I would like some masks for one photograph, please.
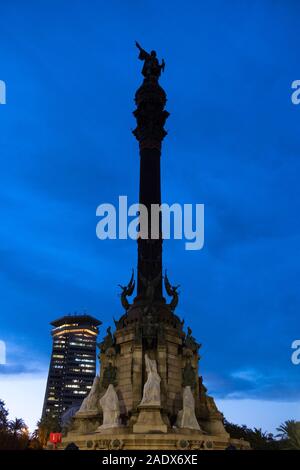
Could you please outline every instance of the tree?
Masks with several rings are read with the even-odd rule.
[[[0,450],[16,450],[23,449],[27,448],[30,441],[29,437],[28,429],[22,418],[16,418],[12,421],[9,421],[8,418],[9,413],[5,406],[4,400],[0,400]]]
[[[248,428],[246,425],[242,425],[242,426],[231,423],[225,420],[225,428],[232,438],[239,439],[243,439],[249,442],[252,449],[257,450],[278,450],[282,447],[280,442],[274,438],[273,434],[264,432],[260,429],[255,428],[253,429]]]
[[[296,450],[300,450],[300,424],[299,420],[298,422],[294,420],[287,420],[277,428],[277,431],[279,431],[278,437],[280,437],[284,442],[284,447],[285,449]]]
[[[26,434],[28,435],[28,429],[23,419],[19,418],[15,418],[15,419],[9,422],[9,429],[12,433],[14,437],[15,437]]]
[[[0,431],[7,430],[8,428],[8,416],[9,412],[8,411],[5,407],[5,405],[4,401],[0,399]]]
[[[51,432],[59,432],[61,431],[61,427],[58,419],[59,418],[48,415],[39,420],[37,424],[37,428],[34,432],[34,436],[36,436],[42,446],[45,446],[47,443]]]
[[[273,434],[265,432],[263,432],[261,428],[254,428],[251,432],[249,437],[250,439],[250,443],[253,449],[262,450],[279,450],[279,442],[275,440]]]

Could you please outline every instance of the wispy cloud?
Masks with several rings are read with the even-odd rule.
[[[248,399],[217,399],[216,401],[217,405],[224,415],[227,420],[234,423],[251,427],[262,428],[263,431],[271,432],[277,434],[276,429],[280,424],[289,419],[300,420],[300,401],[295,401],[287,402],[281,401],[281,402],[270,400]]]
[[[12,376],[16,377],[18,375],[29,374],[32,376],[44,375],[47,371],[49,365],[45,359],[45,355],[41,356],[38,351],[38,349],[31,346],[26,346],[21,342],[24,341],[24,337],[19,337],[19,344],[11,341],[6,341],[6,364],[0,365],[0,377],[7,376]]]
[[[262,379],[263,375],[258,371],[254,369],[246,369],[242,370],[234,371],[230,374],[232,378],[241,380],[252,383],[257,383]]]
[[[294,376],[295,369],[292,369],[292,373],[288,376],[288,370],[284,369],[283,370],[272,368],[272,370],[264,371],[258,369],[251,368],[247,369],[241,369],[234,371],[229,371],[222,374],[214,374],[208,373],[206,383],[209,389],[209,393],[215,396],[219,399],[230,400],[242,400],[249,399],[262,401],[285,402],[293,402],[300,399],[300,390],[298,384],[298,378]]]

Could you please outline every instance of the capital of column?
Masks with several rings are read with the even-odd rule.
[[[160,151],[162,141],[167,134],[164,126],[169,114],[164,108],[167,100],[166,98],[166,94],[162,87],[154,79],[153,81],[145,79],[141,87],[137,91],[135,97],[135,101],[137,108],[133,113],[137,122],[137,127],[134,129],[133,134],[139,142],[140,150],[147,149],[156,149]]]

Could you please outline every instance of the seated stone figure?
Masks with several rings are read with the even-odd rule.
[[[201,429],[195,415],[195,402],[192,391],[190,386],[185,386],[183,393],[183,409],[178,412],[176,427],[183,428],[192,429],[196,430],[201,431]]]
[[[119,400],[116,392],[113,385],[111,383],[107,389],[107,390],[100,400],[99,402],[101,407],[103,411],[103,424],[96,430],[101,431],[105,429],[116,427],[120,427],[120,409]]]
[[[203,379],[200,375],[199,380],[199,401],[201,418],[200,421],[201,426],[206,433],[213,435],[224,435],[228,436],[229,434],[226,432],[223,421],[224,419],[223,415],[218,409],[213,398],[207,395],[207,390],[203,383]]]
[[[143,397],[140,406],[145,405],[151,405],[160,406],[161,402],[160,393],[160,384],[161,380],[158,374],[156,361],[149,358],[147,354],[145,356],[146,370],[148,375],[147,380],[144,386],[143,393]]]
[[[91,414],[98,414],[99,412],[98,402],[99,398],[100,380],[99,376],[96,376],[93,382],[92,388],[91,389],[88,395],[83,401],[78,412],[75,414],[82,414],[86,413]]]

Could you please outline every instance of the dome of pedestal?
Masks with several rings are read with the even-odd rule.
[[[181,333],[183,328],[183,323],[178,316],[173,313],[169,306],[169,305],[162,301],[154,302],[150,308],[145,301],[141,300],[135,300],[129,308],[126,313],[122,315],[116,323],[116,329],[118,330],[125,327],[135,325],[133,324],[141,323],[146,320],[161,324],[168,325],[179,330]]]

